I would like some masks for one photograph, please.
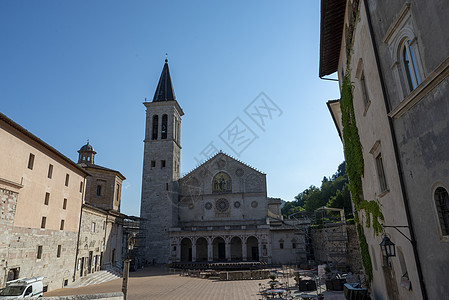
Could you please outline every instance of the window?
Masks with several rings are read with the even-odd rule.
[[[97,187],[96,192],[97,196],[102,196],[102,186],[101,185],[97,185]]]
[[[157,167],[156,166],[156,161],[152,160],[151,163],[151,168]]]
[[[168,192],[169,187],[169,183],[166,183],[166,189]]]
[[[362,95],[364,103],[365,109],[367,108],[370,103],[369,95],[368,95],[366,82],[365,80],[365,76],[363,72],[360,79],[361,83],[362,93]]]
[[[67,198],[64,198],[63,201],[63,207],[61,207],[65,210],[67,207]]]
[[[292,242],[292,248],[295,249],[296,249],[296,242],[294,239]]]
[[[421,83],[424,78],[423,68],[421,62],[419,50],[419,40],[415,33],[413,18],[410,3],[405,3],[400,11],[396,14],[397,16],[391,24],[383,38],[383,42],[387,44],[391,57],[391,65],[396,87],[397,85],[397,97],[392,96],[390,100],[392,101],[391,106],[393,110],[409,94]]]
[[[434,194],[435,199],[438,217],[439,222],[441,229],[442,235],[445,236],[449,235],[449,197],[448,193],[446,189],[442,187],[438,187],[435,192],[435,196]]]
[[[121,185],[117,184],[116,189],[116,202],[118,203],[120,199],[120,186]]]
[[[43,247],[42,245],[38,245],[37,252],[37,259],[41,259],[42,257],[42,253]]]
[[[406,75],[409,91],[411,91],[415,89],[421,82],[417,71],[417,67],[416,60],[413,50],[411,46],[411,42],[412,41],[408,40],[403,44],[402,49],[402,56],[403,68]]]
[[[165,168],[166,166],[166,161],[165,160],[161,160],[161,168]]]
[[[96,223],[94,222],[92,222],[91,227],[91,232],[95,233],[93,232],[95,232]]]
[[[44,204],[47,205],[49,204],[50,193],[46,192],[45,197]]]
[[[280,249],[283,249],[284,247],[284,243],[282,242],[280,242]]]
[[[41,228],[45,228],[46,226],[46,217],[42,217],[41,224]]]
[[[57,257],[59,258],[61,256],[61,252],[62,248],[61,245],[58,245],[57,248]]]
[[[52,164],[49,164],[48,174],[48,178],[51,179],[52,178],[53,166]]]
[[[69,184],[69,174],[66,174],[65,181],[65,186],[68,186]]]
[[[157,140],[158,138],[158,115],[154,115],[153,117],[152,132],[152,140]]]
[[[65,221],[63,220],[61,220],[60,225],[60,230],[64,230],[64,225]]]
[[[161,135],[161,139],[167,139],[167,125],[168,117],[165,113],[162,117],[162,122]]]
[[[34,161],[35,155],[31,153],[30,152],[28,163],[28,168],[32,170],[34,165]]]
[[[376,158],[376,165],[378,176],[380,188],[381,193],[387,191],[387,189],[388,189],[383,165],[382,156],[380,153]]]
[[[80,188],[79,192],[82,193],[83,189],[83,183],[81,180],[80,184]]]

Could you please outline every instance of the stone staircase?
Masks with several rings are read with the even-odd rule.
[[[89,274],[66,286],[66,288],[76,288],[81,287],[98,284],[116,279],[121,278],[122,278],[122,273],[117,270],[110,269],[106,270],[101,270],[94,273]]]

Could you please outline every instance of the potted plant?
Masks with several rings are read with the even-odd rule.
[[[279,283],[277,280],[277,275],[274,273],[272,273],[268,276],[270,280],[269,283],[272,290],[275,286],[275,285]]]

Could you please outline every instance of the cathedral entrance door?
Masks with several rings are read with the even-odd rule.
[[[220,260],[224,260],[226,259],[225,250],[225,243],[219,243],[218,246],[218,259]]]
[[[251,250],[251,259],[257,261],[259,260],[258,249],[258,247],[252,247]]]

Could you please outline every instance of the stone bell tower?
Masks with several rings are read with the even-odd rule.
[[[166,59],[154,97],[152,102],[144,102],[146,109],[146,121],[144,149],[141,206],[140,216],[145,219],[146,234],[145,249],[145,258],[148,262],[167,263],[169,255],[169,228],[176,227],[178,220],[178,203],[177,182],[180,176],[180,147],[181,118],[184,114],[175,97],[168,66],[168,60]]]

